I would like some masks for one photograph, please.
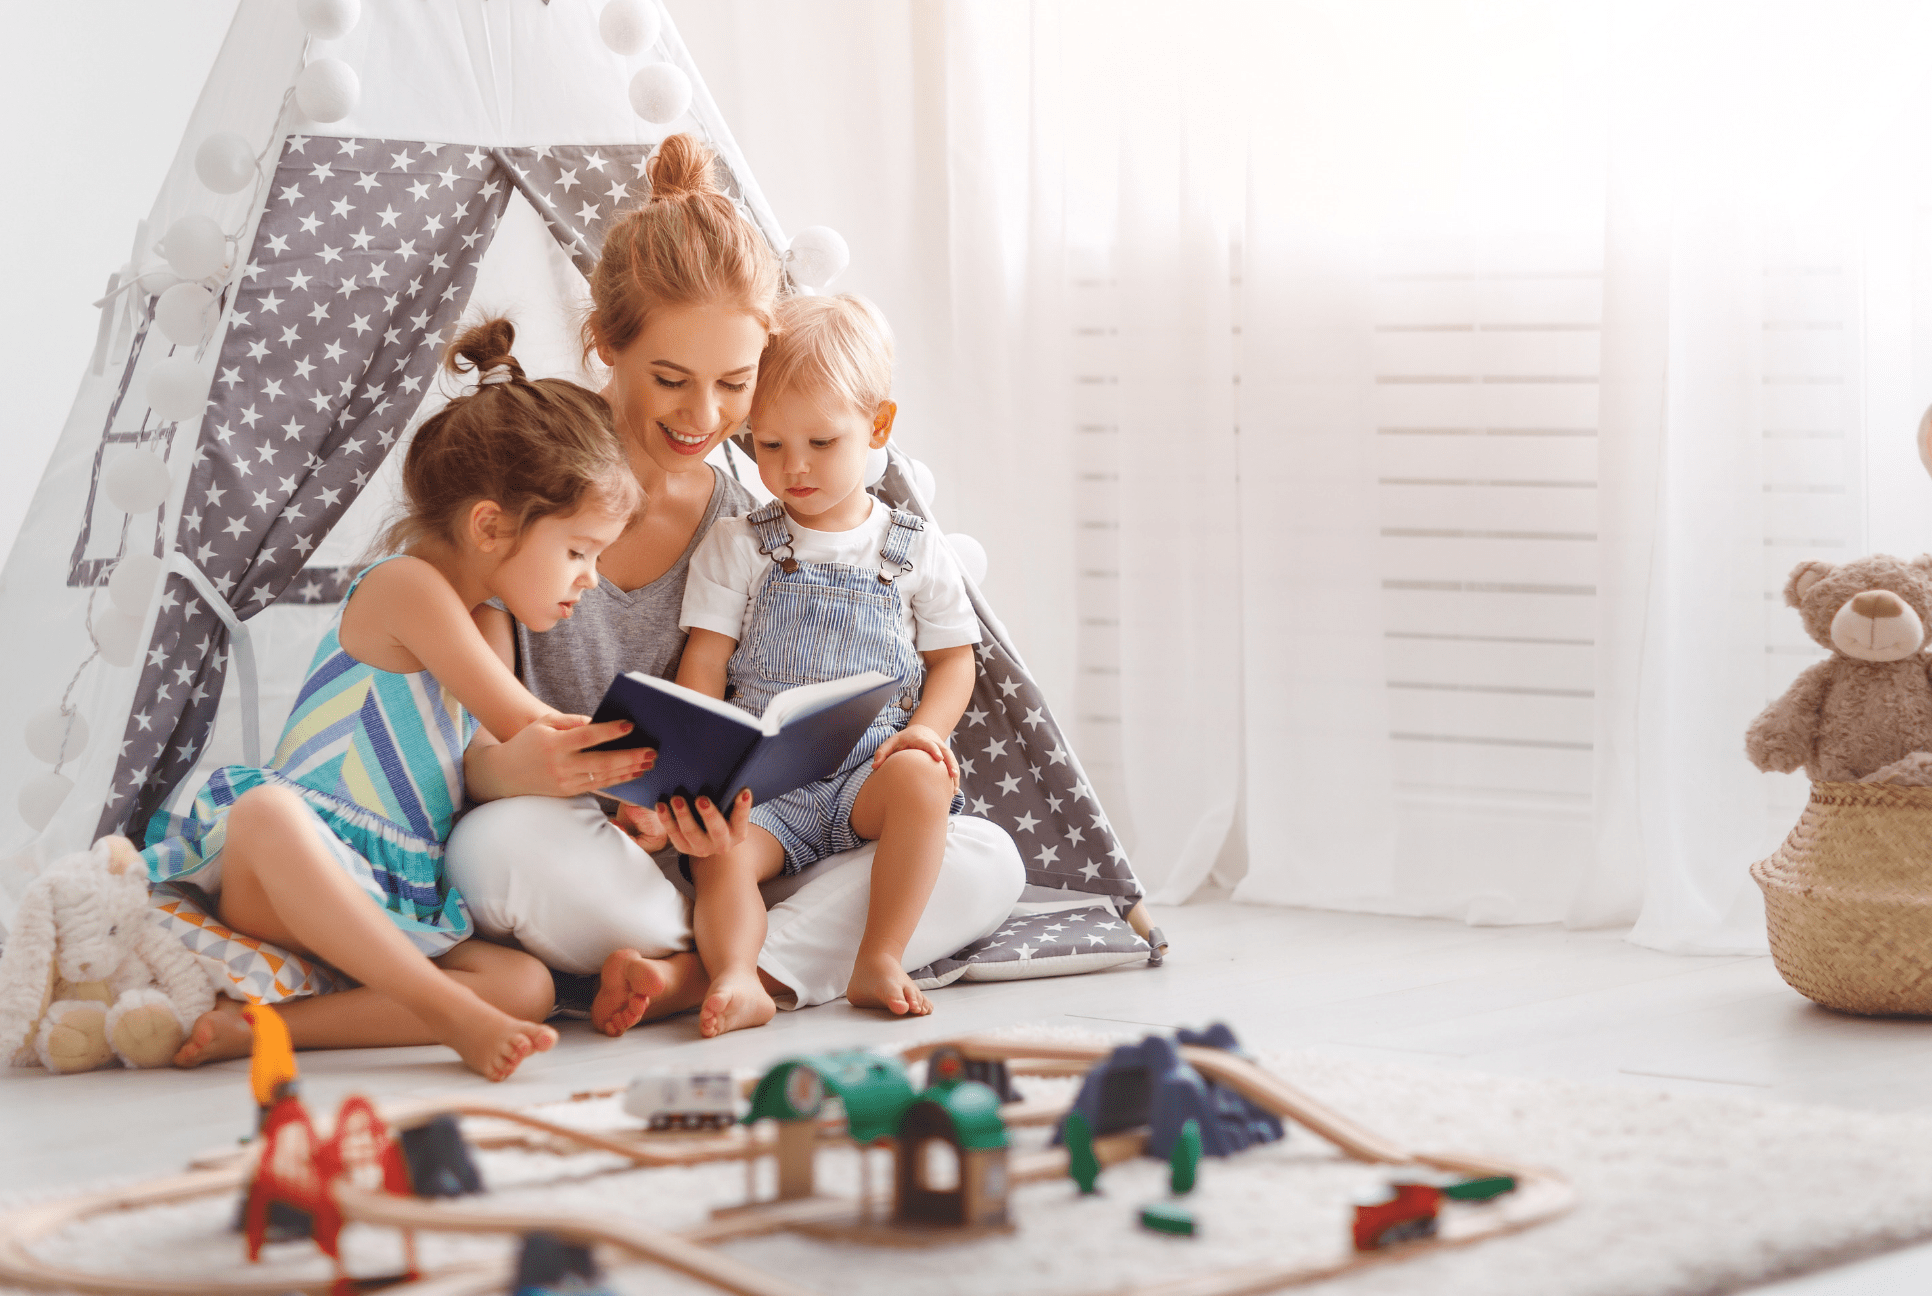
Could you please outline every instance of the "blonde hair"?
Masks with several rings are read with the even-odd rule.
[[[377,550],[392,553],[430,536],[455,544],[465,514],[477,501],[494,500],[520,535],[526,527],[544,516],[570,514],[586,503],[597,502],[615,514],[633,519],[643,508],[643,494],[613,427],[611,410],[602,396],[572,382],[551,378],[529,381],[511,352],[516,330],[508,319],[494,318],[463,331],[449,347],[443,363],[453,373],[474,372],[491,380],[452,400],[416,431],[403,464],[404,514],[384,531]]]
[[[761,356],[751,418],[771,398],[788,391],[811,395],[822,407],[832,398],[868,418],[890,397],[894,349],[891,328],[880,311],[869,301],[852,293],[833,296],[793,296],[781,300],[777,314],[778,331]]]
[[[719,187],[712,174],[714,151],[687,134],[666,137],[648,163],[649,198],[615,216],[604,240],[602,255],[589,280],[593,305],[582,328],[584,358],[603,347],[609,354],[624,350],[642,332],[652,310],[667,306],[714,304],[741,309],[772,332],[780,278],[778,260],[766,240]]]

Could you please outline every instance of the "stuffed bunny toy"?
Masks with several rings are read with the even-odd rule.
[[[25,890],[0,960],[0,1059],[64,1073],[96,1069],[118,1059],[129,1068],[167,1065],[196,1018],[214,1007],[214,987],[191,953],[150,918],[147,868],[127,838],[109,835],[87,850],[57,860]]]

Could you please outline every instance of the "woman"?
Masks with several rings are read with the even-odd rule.
[[[493,609],[479,614],[479,625],[538,697],[562,712],[590,715],[613,675],[626,669],[673,677],[685,642],[678,624],[690,554],[717,518],[747,512],[753,501],[736,481],[705,463],[705,456],[745,422],[778,291],[778,265],[766,242],[711,180],[711,152],[686,135],[666,139],[650,163],[651,199],[614,220],[594,274],[584,344],[611,370],[607,396],[648,502],[643,515],[599,558],[600,584],[584,594],[568,624],[533,636]],[[515,941],[560,972],[600,977],[591,1020],[607,1034],[702,1003],[709,982],[694,954],[674,853],[705,857],[736,845],[747,833],[747,802],[726,816],[708,802],[674,803],[668,815],[626,807],[614,824],[587,792],[623,780],[629,756],[585,750],[615,735],[611,725],[562,730],[532,726],[505,744],[473,742],[464,762],[468,793],[482,804],[458,824],[445,863],[483,935]],[[870,847],[823,861],[797,877],[790,895],[768,892],[769,931],[758,966],[767,990],[782,1003],[803,1006],[839,997],[849,980],[869,896]],[[1024,889],[1024,866],[1006,833],[981,819],[954,819],[939,882],[905,954],[908,971],[952,952],[998,928]]]

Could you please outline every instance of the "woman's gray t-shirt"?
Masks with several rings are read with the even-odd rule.
[[[750,512],[755,501],[737,480],[713,466],[714,487],[704,514],[689,544],[671,567],[650,584],[628,593],[600,575],[599,585],[585,591],[570,618],[546,632],[534,633],[516,623],[519,670],[524,683],[543,703],[567,714],[593,715],[613,676],[628,670],[665,678],[674,678],[686,639],[679,623],[691,556],[716,519]]]

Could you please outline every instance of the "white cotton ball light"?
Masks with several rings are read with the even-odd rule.
[[[970,582],[976,585],[983,583],[988,569],[988,557],[984,546],[974,537],[961,533],[953,533],[945,537]]]
[[[932,502],[936,493],[936,480],[931,469],[921,461],[914,459],[909,461],[907,473],[920,499],[928,505]]]
[[[886,473],[889,462],[888,452],[882,447],[868,450],[865,483],[867,487],[877,486]]]
[[[330,123],[342,119],[355,109],[360,93],[359,77],[351,67],[340,60],[323,58],[311,63],[298,75],[295,85],[296,101],[302,113],[316,123]]]
[[[163,569],[163,562],[152,554],[136,552],[125,556],[116,565],[108,581],[109,596],[116,610],[138,621],[144,614]]]
[[[102,481],[108,500],[117,508],[132,515],[153,511],[168,498],[172,484],[166,462],[159,453],[148,449],[135,449],[119,453],[102,472]]]
[[[72,789],[73,781],[64,775],[50,771],[36,777],[25,784],[18,795],[17,804],[21,816],[35,832],[44,831]]]
[[[149,406],[158,417],[166,422],[178,422],[198,417],[206,403],[212,378],[187,355],[174,355],[156,364],[149,374],[146,390]]]
[[[149,296],[158,297],[163,294],[170,288],[182,282],[181,278],[164,266],[151,269],[139,275],[137,281],[142,292]]]
[[[159,295],[155,310],[155,323],[166,337],[177,345],[198,346],[206,339],[217,317],[215,294],[199,283],[183,282],[175,284]]]
[[[618,54],[628,56],[652,46],[658,39],[660,22],[656,7],[647,0],[609,0],[599,17],[599,34],[606,46]]]
[[[94,638],[99,647],[102,658],[112,666],[123,667],[132,665],[138,652],[141,620],[116,608],[110,608],[95,615],[92,627]]]
[[[190,214],[175,221],[168,229],[159,246],[173,273],[183,280],[200,280],[224,271],[228,261],[227,240],[218,223],[205,214]]]
[[[89,735],[88,726],[78,710],[71,708],[64,711],[57,704],[35,711],[26,721],[25,738],[28,749],[39,760],[50,765],[58,765],[75,758],[85,749]]]
[[[353,29],[360,19],[360,0],[297,0],[296,6],[298,17],[307,32],[316,39],[331,40],[339,39]]]
[[[630,81],[629,96],[632,107],[639,117],[655,125],[667,125],[685,114],[692,100],[692,85],[685,73],[672,64],[661,62],[642,67]]]
[[[219,133],[210,136],[201,144],[196,153],[195,168],[198,177],[207,188],[216,193],[227,194],[238,192],[257,177],[254,151],[241,136],[230,133]]]
[[[1932,408],[1928,408],[1920,423],[1917,435],[1917,445],[1921,462],[1928,474],[1932,474]]]
[[[817,289],[825,288],[848,266],[850,257],[848,244],[836,230],[822,225],[801,229],[793,238],[785,257],[790,275],[798,284]]]

